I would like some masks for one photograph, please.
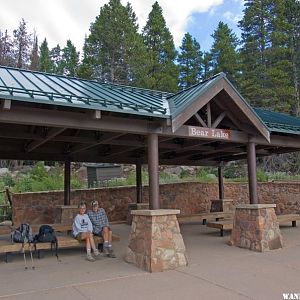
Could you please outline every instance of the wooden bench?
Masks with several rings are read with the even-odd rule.
[[[47,224],[49,225],[57,232],[64,232],[68,233],[72,231],[72,225],[70,224],[56,223],[54,224]],[[16,229],[19,225],[10,226],[6,225],[0,225],[0,235],[5,235],[10,234],[12,230]],[[34,234],[37,234],[41,225],[44,225],[42,224],[33,224],[31,225],[30,225]],[[115,222],[110,222],[111,225],[116,224],[122,224],[127,222],[125,221],[117,221]]]
[[[233,219],[228,219],[230,220],[224,220],[211,222],[207,223],[207,227],[213,228],[220,229],[220,235],[223,236],[224,234],[224,230],[232,230],[233,226]],[[300,221],[300,215],[298,214],[287,214],[283,215],[277,215],[277,221],[281,224],[285,223],[290,222],[292,223],[292,227],[296,227],[296,223],[299,219]]]
[[[11,261],[11,254],[15,252],[22,252],[22,244],[18,243],[10,243],[10,236],[2,236],[0,240],[0,253],[5,255],[4,261],[7,262]],[[72,237],[74,236],[63,234],[65,235],[57,235],[58,243],[58,249],[67,248],[71,248],[82,247],[86,246],[84,242],[80,242]],[[32,251],[36,249],[38,258],[41,258],[42,254],[42,250],[51,250],[51,243],[37,243],[35,247],[31,244]],[[49,224],[54,228],[56,232],[61,232],[66,233],[71,232],[72,226],[68,224]],[[104,241],[102,237],[94,236],[95,242],[99,249],[102,247]],[[33,232],[38,233],[39,225],[32,225]],[[114,242],[115,241],[119,241],[120,237],[114,234],[113,234],[112,238]],[[25,251],[29,249],[29,245],[25,245]]]
[[[180,223],[193,222],[197,222],[202,221],[202,224],[205,225],[208,219],[209,220],[216,219],[214,220],[219,221],[219,219],[224,219],[233,218],[233,212],[210,212],[208,213],[204,213],[189,215],[179,215],[177,216],[179,224]]]

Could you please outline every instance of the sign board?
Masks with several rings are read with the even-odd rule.
[[[192,126],[188,126],[188,135],[191,137],[197,137],[206,139],[223,140],[231,140],[231,130],[225,129],[221,129],[209,128]]]

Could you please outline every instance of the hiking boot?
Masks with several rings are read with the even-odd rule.
[[[86,260],[91,262],[95,262],[95,258],[93,257],[91,256],[93,255],[87,255],[86,258]]]
[[[103,252],[105,256],[109,256],[109,248],[107,247],[103,247]]]
[[[109,248],[108,251],[108,255],[107,256],[111,258],[116,258],[116,256],[112,248]]]
[[[95,251],[93,254],[95,259],[99,260],[101,257],[101,256],[99,251]]]

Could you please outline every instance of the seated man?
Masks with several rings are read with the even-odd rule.
[[[112,232],[109,226],[108,218],[104,209],[99,207],[98,201],[93,201],[92,204],[92,211],[88,210],[88,215],[90,219],[93,226],[93,233],[96,235],[102,236],[104,240],[103,249],[104,253],[109,257],[114,258],[116,257],[113,251],[112,246]]]
[[[86,210],[86,206],[85,203],[81,202],[78,206],[79,210],[79,212],[74,219],[74,221],[72,227],[73,235],[77,240],[86,242],[86,247],[87,255],[86,259],[89,261],[94,262],[95,258],[91,255],[91,248],[93,249],[94,255],[98,258],[100,258],[100,254],[97,248],[96,248],[93,236],[93,229],[92,224],[87,214],[85,214]]]

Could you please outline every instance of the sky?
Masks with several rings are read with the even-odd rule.
[[[78,51],[82,52],[83,45],[85,36],[89,34],[89,28],[91,23],[95,21],[96,16],[99,15],[100,9],[109,0],[0,0],[0,31],[8,30],[9,34],[12,35],[13,30],[17,28],[22,18],[26,21],[29,33],[36,31],[40,44],[46,36],[50,49],[58,44],[63,48],[66,44],[67,39],[71,39]],[[199,42],[202,50],[208,51],[212,44],[212,40],[211,35],[217,27],[219,21],[224,21],[239,37],[240,33],[236,23],[242,18],[243,0],[157,0],[162,8],[167,25],[173,36],[176,47],[180,46],[184,33],[189,32]],[[148,15],[155,0],[129,0],[137,16],[139,25],[141,30],[146,23]],[[128,0],[121,0],[122,4],[126,4]]]

